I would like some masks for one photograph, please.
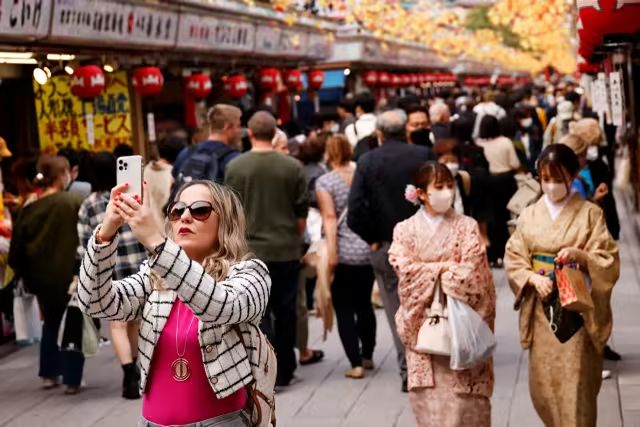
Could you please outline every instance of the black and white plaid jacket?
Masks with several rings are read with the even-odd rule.
[[[256,259],[240,262],[232,266],[224,281],[217,281],[207,274],[199,263],[192,261],[174,241],[167,240],[161,253],[144,262],[138,272],[122,280],[114,281],[112,276],[116,261],[118,238],[109,243],[96,244],[95,231],[88,244],[80,272],[78,294],[81,309],[91,317],[120,321],[128,321],[141,318],[139,346],[139,361],[141,369],[141,391],[144,391],[155,347],[177,297],[189,306],[199,320],[199,339],[206,372],[213,390],[219,398],[227,397],[252,381],[251,366],[259,366],[259,351],[247,351],[246,336],[241,340],[232,325],[237,325],[242,335],[251,335],[253,328],[257,328],[267,306],[271,284],[269,273],[264,263]],[[164,290],[153,289],[148,276],[150,269],[163,279]]]
[[[107,205],[109,201],[110,192],[94,192],[84,200],[78,213],[78,235],[80,243],[77,252],[77,258],[80,262],[84,257],[88,242],[97,226],[101,224],[106,214]],[[114,279],[122,279],[138,271],[142,263],[147,257],[147,252],[142,244],[140,244],[128,224],[124,224],[121,228],[118,233],[119,242],[118,246],[116,264],[114,270]]]

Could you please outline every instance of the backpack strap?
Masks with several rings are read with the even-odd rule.
[[[212,149],[205,150],[211,154],[211,162],[209,166],[209,174],[208,178],[214,182],[218,182],[218,178],[224,173],[224,168],[221,168],[221,163],[227,155],[235,151],[224,143],[223,145],[217,146]],[[216,171],[215,176],[211,176],[211,171]],[[215,157],[212,155],[215,154]],[[222,169],[222,173],[220,172]]]

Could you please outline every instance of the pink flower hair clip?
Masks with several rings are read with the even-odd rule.
[[[413,205],[417,206],[420,204],[418,196],[417,189],[415,186],[410,184],[406,186],[404,195],[406,200],[413,204]]]

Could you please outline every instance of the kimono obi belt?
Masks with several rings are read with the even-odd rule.
[[[541,253],[535,253],[532,257],[532,267],[535,272],[541,275],[545,275],[555,282],[555,261],[556,255]],[[582,270],[583,277],[588,288],[591,290],[592,284],[590,276],[583,271]],[[569,264],[565,264],[566,267],[581,271],[579,264],[571,263]]]
[[[555,264],[554,262],[556,255],[541,253],[537,253],[532,255],[532,267],[535,273],[551,277],[553,276]]]

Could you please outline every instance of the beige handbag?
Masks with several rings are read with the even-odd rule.
[[[440,281],[437,281],[434,298],[430,308],[426,310],[426,318],[419,330],[416,343],[414,350],[419,353],[444,356],[451,356],[451,339],[450,328],[447,309],[443,301],[441,290]]]

